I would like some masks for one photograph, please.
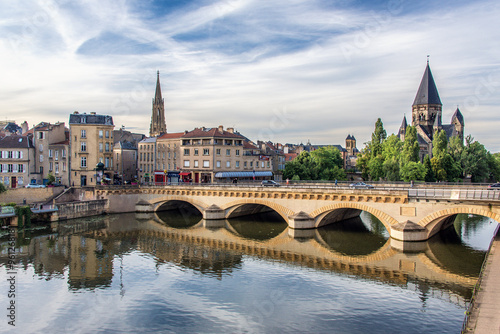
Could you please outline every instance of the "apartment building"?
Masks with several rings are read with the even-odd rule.
[[[32,176],[35,170],[35,150],[31,138],[26,136],[10,135],[0,138],[0,168],[1,166],[0,180],[6,187],[13,188],[22,187],[29,183]]]
[[[70,117],[69,122],[70,127],[71,169],[71,185],[78,186],[89,186],[104,183],[113,183],[112,179],[115,173],[113,166],[113,132],[114,126],[112,117],[107,115],[99,115],[93,112],[88,114],[75,111]],[[98,168],[97,163],[103,163]]]

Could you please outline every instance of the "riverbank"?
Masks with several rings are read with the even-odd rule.
[[[500,230],[498,227],[496,233],[493,239],[476,289],[476,293],[469,309],[469,314],[464,325],[462,333],[486,334],[495,333],[500,333]]]

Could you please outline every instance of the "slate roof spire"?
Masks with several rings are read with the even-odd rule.
[[[442,105],[438,92],[436,85],[431,72],[429,64],[429,60],[427,58],[427,63],[425,71],[423,76],[416,96],[413,105],[434,104]]]
[[[159,69],[157,72],[157,79],[156,88],[155,97],[155,101],[161,101],[162,99],[161,89],[160,84],[159,73]]]

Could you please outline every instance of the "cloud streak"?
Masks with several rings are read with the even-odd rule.
[[[388,133],[397,132],[404,114],[408,115],[425,66],[426,55],[431,54],[431,65],[443,104],[443,123],[449,123],[454,110],[458,104],[465,117],[466,134],[471,134],[493,152],[500,151],[500,146],[495,139],[500,101],[499,44],[500,35],[495,22],[500,13],[500,5],[491,0],[435,3],[431,2],[390,1],[378,3],[305,1],[223,0],[216,2],[172,2],[175,6],[167,7],[161,2],[122,1],[109,3],[91,0],[78,2],[39,0],[36,6],[28,6],[26,1],[0,4],[0,61],[5,78],[0,84],[0,116],[20,122],[27,120],[32,125],[42,121],[66,121],[73,110],[111,114],[117,126],[123,125],[143,133],[148,133],[157,70],[160,70],[168,130],[174,132],[205,126],[233,126],[251,139],[270,139],[280,142],[312,142],[318,144],[343,144],[348,133],[358,138],[358,148],[369,139],[377,118],[381,117]],[[287,118],[278,125],[271,126],[284,109]]]

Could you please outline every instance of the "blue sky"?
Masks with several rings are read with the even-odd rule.
[[[495,135],[500,125],[500,3],[496,1],[429,1],[392,0],[386,1],[260,0],[183,1],[22,0],[0,2],[0,67],[3,79],[0,83],[0,118],[14,120],[19,124],[25,120],[32,126],[42,121],[68,123],[69,116],[74,110],[112,115],[116,126],[123,126],[132,131],[148,134],[157,70],[159,70],[166,111],[167,131],[174,132],[221,125],[235,128],[249,138],[286,143],[345,144],[346,135],[351,134],[357,138],[359,149],[370,139],[377,118],[381,117],[388,133],[396,133],[404,115],[408,116],[429,55],[431,67],[443,104],[443,122],[448,124],[458,104],[465,118],[465,131],[493,152],[500,152],[500,143]]]

